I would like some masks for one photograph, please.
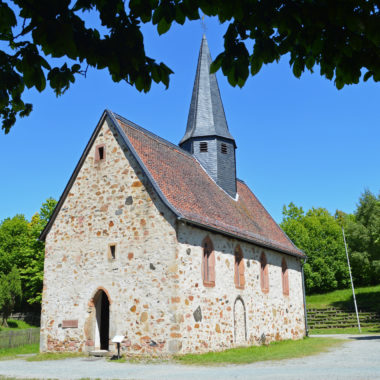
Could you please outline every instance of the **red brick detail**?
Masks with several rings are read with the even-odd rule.
[[[109,292],[103,287],[101,286],[99,287],[98,287],[94,293],[94,294],[89,303],[90,304],[93,306],[95,305],[94,300],[95,296],[97,295],[100,290],[104,291],[104,292],[107,296],[110,306],[112,302],[111,296],[110,298]]]
[[[172,297],[171,300],[172,303],[179,303],[180,301],[180,297]]]
[[[242,250],[240,246],[241,245],[238,245],[235,250],[235,254],[234,275],[234,280],[236,288],[240,289],[244,289],[245,285],[245,273],[244,258]]]
[[[215,287],[215,253],[213,245],[211,240],[208,235],[202,242],[203,253],[202,251],[202,273],[203,285],[206,287]]]
[[[263,252],[262,252],[260,260],[261,264],[260,279],[260,281],[262,292],[267,293],[269,292],[269,280],[268,265],[265,253]]]
[[[78,320],[63,320],[62,323],[62,328],[78,328]]]

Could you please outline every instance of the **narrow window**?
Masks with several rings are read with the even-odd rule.
[[[206,237],[203,242],[202,245],[203,250],[202,255],[202,277],[204,286],[211,287],[215,286],[215,255],[212,242],[210,238]]]
[[[208,146],[207,142],[200,142],[200,152],[207,152],[208,150]]]
[[[261,287],[262,291],[265,293],[269,292],[269,283],[268,266],[266,256],[264,252],[261,255],[261,260],[260,258],[261,264],[261,279],[260,277]]]
[[[282,282],[283,294],[285,295],[289,295],[289,286],[288,269],[287,264],[285,258],[283,258],[282,261]]]
[[[110,244],[109,246],[109,250],[108,255],[109,259],[114,260],[116,259],[116,244]]]
[[[99,160],[103,160],[104,158],[104,147],[100,147],[98,148],[99,150]]]
[[[235,277],[234,275],[235,284],[236,288],[243,289],[244,289],[245,283],[245,275],[244,260],[243,253],[239,245],[238,245],[235,250]]]
[[[224,143],[222,143],[221,146],[221,153],[226,154],[227,154],[227,145]]]
[[[101,161],[105,159],[105,148],[104,144],[102,145],[98,145],[95,149],[95,161],[97,162]]]

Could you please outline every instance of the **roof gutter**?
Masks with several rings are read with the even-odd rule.
[[[220,229],[191,220],[184,217],[178,217],[179,220],[185,223],[193,225],[204,229],[213,231],[223,235],[227,236],[243,241],[250,243],[255,244],[264,248],[268,248],[280,253],[284,253],[291,256],[298,258],[304,259],[305,256],[288,251],[285,249],[281,249],[272,245],[268,243],[261,242],[257,240],[246,238],[236,234],[224,231]]]

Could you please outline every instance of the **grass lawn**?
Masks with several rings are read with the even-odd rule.
[[[39,352],[39,344],[37,343],[35,344],[26,345],[22,346],[13,348],[0,349],[0,360],[13,359],[17,357],[17,355],[28,354],[34,354]]]
[[[328,338],[303,338],[305,339],[295,341],[291,340],[282,341],[278,342],[274,342],[267,346],[259,346],[245,347],[230,349],[220,352],[212,352],[201,354],[188,354],[174,357],[178,362],[184,364],[210,365],[225,364],[244,364],[269,360],[278,360],[295,358],[318,354],[319,353],[328,351],[330,348],[339,346],[345,342],[345,340]]]
[[[337,307],[346,310],[350,310],[354,309],[353,297],[351,288],[347,289],[339,290],[324,294],[320,294],[310,295],[306,297],[307,308],[316,308]],[[377,286],[356,288],[355,293],[357,301],[358,309],[364,311],[376,311],[380,313],[380,285]]]
[[[6,331],[18,329],[24,329],[35,328],[36,326],[31,325],[21,320],[16,320],[8,319],[7,322],[8,323],[8,327],[0,326],[0,331]]]

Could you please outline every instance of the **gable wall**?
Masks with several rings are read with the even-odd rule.
[[[91,349],[94,343],[94,308],[90,301],[100,287],[106,290],[111,300],[110,311],[110,339],[115,335],[127,335],[122,348],[138,353],[167,350],[170,344],[168,339],[175,316],[172,302],[175,292],[173,285],[176,275],[176,241],[174,216],[158,198],[129,151],[122,149],[105,121],[46,239],[45,265],[41,325],[41,350],[46,351]],[[106,155],[105,162],[94,163],[95,146],[105,143]],[[116,243],[116,260],[108,259],[108,247],[109,243]],[[78,320],[78,328],[62,328],[63,320]],[[156,341],[156,346],[150,347],[151,340]]]
[[[233,346],[259,344],[275,340],[302,338],[305,334],[301,268],[299,259],[256,246],[181,223],[178,228],[178,236],[179,244],[178,255],[181,296],[178,300],[178,311],[183,317],[179,331],[179,335],[182,342],[182,353],[189,352],[227,349]],[[203,251],[201,245],[203,240],[206,236],[210,237],[214,246],[215,256],[215,287],[204,287],[201,268]],[[239,243],[244,255],[245,273],[245,289],[237,289],[234,282],[234,250]],[[266,294],[262,292],[260,284],[260,255],[265,252],[269,266],[269,292]],[[282,290],[281,262],[284,256],[288,266],[290,295],[285,297]],[[199,306],[202,316],[202,321],[195,321],[194,313]],[[245,307],[247,341],[244,336],[244,307],[238,296],[243,300]],[[242,325],[242,329],[235,331],[234,314],[236,308],[236,326]]]

